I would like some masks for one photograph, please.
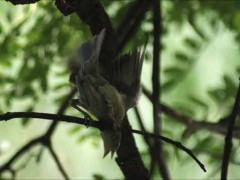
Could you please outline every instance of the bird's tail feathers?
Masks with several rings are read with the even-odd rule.
[[[120,144],[121,137],[121,133],[120,130],[118,130],[114,128],[112,129],[108,129],[101,131],[101,135],[103,140],[104,149],[104,153],[103,158],[106,157],[111,151],[111,158],[114,154],[114,153],[118,148]]]

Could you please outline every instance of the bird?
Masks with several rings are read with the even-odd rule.
[[[99,34],[88,40],[82,43],[77,51],[78,57],[80,60],[80,68],[75,72],[70,75],[70,81],[77,86],[79,97],[73,100],[75,107],[82,107],[92,114],[100,121],[112,125],[112,127],[101,130],[101,134],[103,141],[104,149],[104,153],[103,157],[106,157],[111,151],[111,158],[120,145],[121,137],[121,129],[124,117],[127,111],[137,104],[141,90],[140,81],[143,62],[146,47],[146,43],[143,50],[135,48],[129,53],[120,56],[109,62],[111,68],[109,68],[100,62],[99,59],[100,54],[106,33],[106,29],[102,29]],[[81,108],[77,108],[83,113],[86,119],[91,117]]]

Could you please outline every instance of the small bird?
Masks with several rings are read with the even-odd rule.
[[[111,152],[111,157],[119,147],[121,138],[121,127],[123,119],[128,109],[136,105],[141,90],[140,83],[140,79],[145,49],[142,51],[135,48],[131,52],[113,60],[110,65],[111,69],[107,68],[99,62],[99,57],[102,45],[105,37],[106,31],[104,28],[98,35],[96,35],[91,39],[81,44],[80,48],[78,50],[78,54],[80,61],[80,67],[78,71],[71,74],[70,79],[71,82],[76,85],[79,93],[79,98],[73,101],[76,105],[84,108],[92,114],[99,120],[112,125],[112,128],[102,130],[101,134],[104,146],[104,157]],[[82,110],[78,108],[87,118],[88,114]]]

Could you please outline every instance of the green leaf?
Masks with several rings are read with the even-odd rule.
[[[170,79],[172,80],[170,80],[166,82],[161,85],[161,90],[164,91],[168,91],[172,89],[176,84],[176,80]]]
[[[21,124],[22,126],[26,126],[29,125],[30,119],[28,118],[24,118],[23,120],[22,118]]]
[[[13,16],[12,11],[6,11],[6,17],[8,22],[11,22],[13,20]]]
[[[77,143],[80,144],[88,138],[90,136],[87,134],[83,134],[77,139]]]
[[[52,90],[56,90],[54,91],[59,90],[63,88],[71,86],[70,85],[70,83],[69,82],[66,82],[58,84],[52,88],[54,89]]]
[[[240,76],[240,66],[238,67],[237,68],[237,72]]]
[[[61,103],[66,97],[66,94],[58,96],[55,100],[54,98],[54,103],[59,104],[57,103]]]
[[[237,87],[237,86],[234,82],[230,77],[230,76],[225,75],[224,78],[225,85],[226,89],[226,93],[228,97],[234,97],[236,93]]]
[[[210,90],[209,89],[208,94],[215,102],[216,100],[216,103],[222,103],[225,99],[226,95],[225,97],[225,91],[222,89],[213,89],[215,90]]]
[[[47,74],[46,76],[45,74],[41,76],[40,81],[40,86],[43,92],[46,92],[48,88],[47,78]]]
[[[203,101],[193,96],[189,96],[189,99],[194,103],[202,107],[207,109],[208,108],[208,104],[207,104]]]
[[[198,142],[196,146],[194,147],[194,151],[201,151],[202,148],[211,147],[213,147],[215,143],[215,140],[210,136],[207,137],[202,140],[203,141]]]
[[[31,122],[29,118],[23,118],[21,122],[21,124],[23,127],[27,127],[30,123]],[[31,112],[33,109],[33,107],[29,107],[26,111],[27,112]]]
[[[182,62],[185,63],[189,64],[191,61],[191,60],[188,56],[188,55],[182,52],[179,51],[174,54],[174,55],[177,60]]]
[[[69,131],[68,133],[69,135],[73,135],[77,133],[81,130],[81,126],[79,125],[72,127]]]
[[[184,71],[185,70],[178,68],[180,67],[169,67],[171,68],[167,68],[164,70],[164,74],[165,73],[167,77],[171,78],[175,78],[178,79],[180,75],[181,76],[182,76]]]
[[[105,180],[104,176],[100,174],[93,174],[93,179],[96,180]]]
[[[184,39],[184,43],[189,47],[195,50],[199,49],[200,45],[199,42],[196,42],[198,41],[191,38],[187,37],[189,38]]]

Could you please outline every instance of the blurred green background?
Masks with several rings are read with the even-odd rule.
[[[163,27],[161,57],[161,98],[162,102],[190,117],[201,121],[217,123],[231,112],[236,94],[240,72],[240,1],[174,1],[166,0],[161,2],[163,22]],[[58,11],[53,2],[49,0],[30,5],[20,6],[13,6],[10,2],[0,1],[0,113],[15,111],[31,111],[55,113],[59,106],[72,87],[68,81],[70,72],[69,67],[69,60],[81,42],[91,37],[89,29],[75,14],[65,17]],[[54,134],[53,141],[54,148],[67,172],[71,178],[80,179],[107,178],[105,179],[124,178],[114,160],[109,157],[102,159],[103,149],[102,142],[97,130],[62,122]],[[181,142],[192,150],[205,165],[208,173],[203,172],[189,156],[168,144],[164,145],[165,156],[172,179],[220,179],[222,152],[225,137],[208,130],[200,130],[184,136],[187,126],[173,119],[163,115],[163,135]],[[0,122],[0,167],[21,146],[33,138],[45,132],[50,122],[42,120],[17,119],[6,122]],[[152,51],[153,36],[152,13],[149,9],[138,31],[130,40],[123,51],[127,52],[135,45],[141,45],[147,32],[150,37],[143,67],[142,84],[151,91]],[[44,149],[41,161],[37,164],[34,158],[30,159],[26,167],[17,173],[17,179],[63,179],[48,151]],[[114,27],[117,27],[131,5],[134,1],[119,1],[101,0],[102,4],[110,17]],[[235,139],[229,169],[229,179],[240,179],[240,148],[239,139]],[[142,94],[138,105],[144,124],[149,132],[153,129],[152,107],[150,101]],[[136,142],[146,167],[149,167],[150,158],[146,144],[141,136],[135,135]],[[14,166],[19,167],[32,155],[38,152],[41,147],[37,146],[20,158]],[[134,112],[131,109],[128,113],[131,125],[135,129],[139,129]],[[79,112],[69,107],[66,114],[70,115],[79,116]],[[160,177],[157,168],[154,174],[156,179]],[[2,177],[10,177],[7,172]],[[239,128],[240,121],[238,116],[237,124]]]

